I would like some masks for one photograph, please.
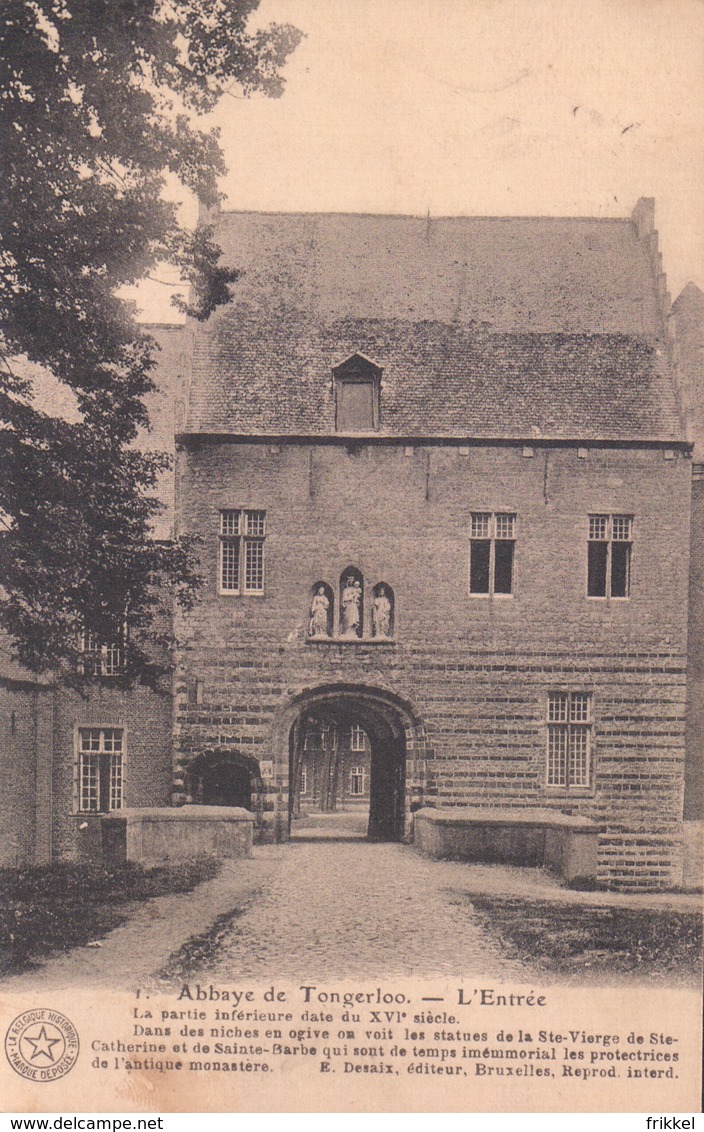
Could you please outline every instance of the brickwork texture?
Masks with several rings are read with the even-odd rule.
[[[467,448],[438,444],[230,443],[193,437],[178,452],[178,509],[183,531],[201,536],[206,589],[198,608],[177,624],[181,647],[175,700],[177,773],[202,750],[224,746],[275,764],[269,788],[273,809],[287,807],[289,745],[280,720],[301,693],[324,687],[376,688],[411,705],[426,745],[422,753],[408,749],[407,791],[416,791],[415,805],[546,806],[591,818],[599,824],[599,879],[621,887],[656,888],[676,883],[681,871],[691,462],[683,451],[653,446],[609,447],[478,445]],[[384,581],[396,595],[394,641],[310,641],[306,634],[312,584],[325,580],[339,601],[339,579],[351,565],[363,573],[367,608],[373,585]],[[567,790],[546,785],[546,714],[548,693],[587,692],[593,700],[592,766],[589,787]],[[234,508],[266,510],[265,591],[262,596],[219,595],[217,570],[219,511]],[[516,538],[513,596],[470,595],[468,565],[471,512],[515,512]],[[588,514],[630,514],[634,516],[630,596],[625,600],[586,597]],[[198,683],[198,703],[188,690]]]

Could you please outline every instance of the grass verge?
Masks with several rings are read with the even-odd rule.
[[[629,975],[666,984],[700,984],[702,957],[702,918],[699,914],[650,909],[575,905],[511,898],[500,898],[472,895],[471,902],[487,931],[497,936],[506,955],[524,962],[548,974],[573,975],[575,982],[602,980],[607,975]]]
[[[157,978],[166,981],[184,981],[191,977],[202,967],[215,961],[221,953],[223,943],[230,940],[235,923],[245,910],[248,902],[239,907],[218,916],[205,932],[190,937],[177,951],[173,953],[157,974]]]
[[[0,977],[25,970],[53,952],[64,951],[98,940],[128,918],[131,903],[159,896],[187,892],[217,873],[221,863],[209,857],[182,863],[148,868],[132,863],[107,868],[85,863],[58,863],[47,867],[17,870],[0,869]]]

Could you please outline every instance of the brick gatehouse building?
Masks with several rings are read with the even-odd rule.
[[[692,472],[651,201],[641,201],[630,219],[419,218],[357,215],[222,214],[216,232],[226,260],[243,269],[232,302],[203,325],[188,325],[183,356],[183,402],[177,432],[176,513],[179,531],[201,537],[206,588],[197,609],[177,623],[180,648],[175,700],[175,800],[240,801],[257,810],[261,837],[284,839],[311,786],[311,734],[365,735],[368,748],[369,835],[405,839],[419,806],[545,807],[589,817],[599,824],[599,878],[622,886],[655,887],[680,883],[682,871],[689,539]],[[327,757],[323,774],[347,780],[351,771]]]
[[[590,818],[598,827],[598,879],[627,889],[682,885],[701,825],[704,640],[703,599],[704,481],[704,296],[690,284],[670,310],[649,200],[642,200],[628,219],[463,218],[225,213],[215,218],[225,260],[243,270],[230,303],[201,324],[159,329],[161,400],[154,398],[155,430],[148,444],[176,451],[175,477],[164,482],[179,532],[200,536],[205,584],[200,604],[178,620],[175,682],[153,691],[119,682],[119,654],[102,645],[93,686],[81,696],[20,670],[7,653],[1,655],[0,864],[22,864],[97,852],[105,809],[192,803],[245,806],[255,812],[258,838],[284,840],[311,811],[365,810],[372,839],[412,838],[414,814],[420,807],[537,808]]]

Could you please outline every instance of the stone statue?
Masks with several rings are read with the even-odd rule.
[[[324,586],[320,586],[311,603],[309,620],[308,631],[310,637],[325,637],[329,636],[329,623],[328,614],[330,602],[326,595]]]
[[[387,594],[384,586],[380,586],[377,594],[374,599],[372,609],[372,615],[373,635],[376,637],[389,638],[391,635],[391,603]]]
[[[342,636],[347,637],[357,637],[361,635],[361,611],[362,591],[360,581],[353,576],[348,576],[341,598],[342,626]]]

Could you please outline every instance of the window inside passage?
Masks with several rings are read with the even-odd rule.
[[[350,773],[350,796],[360,796],[364,794],[365,777],[364,768],[361,766],[352,766]]]
[[[365,746],[366,736],[365,732],[361,726],[355,724],[350,727],[350,749],[357,752],[365,750]]]

